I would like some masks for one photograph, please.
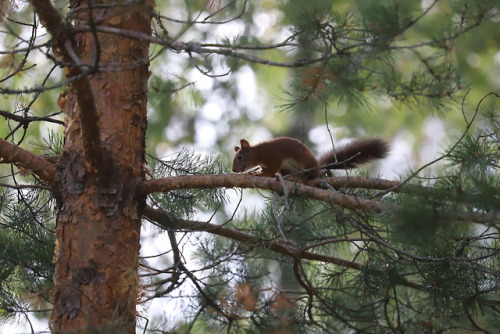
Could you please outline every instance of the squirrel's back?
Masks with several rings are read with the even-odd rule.
[[[253,162],[260,164],[263,169],[263,174],[273,176],[279,171],[282,175],[287,175],[305,169],[313,168],[318,166],[318,162],[310,150],[301,141],[288,137],[280,137],[261,143],[251,147],[253,158]],[[319,170],[313,172],[315,177]]]

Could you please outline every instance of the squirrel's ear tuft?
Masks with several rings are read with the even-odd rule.
[[[242,148],[249,147],[250,147],[250,145],[247,140],[243,139],[240,140],[240,141]]]
[[[240,150],[240,147],[236,146],[234,148],[236,153],[237,152]]]

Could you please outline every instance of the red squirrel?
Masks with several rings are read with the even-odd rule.
[[[306,171],[300,176],[304,180],[317,178],[321,176],[321,169],[346,169],[355,168],[360,165],[376,159],[384,158],[389,151],[389,145],[385,140],[378,138],[369,138],[357,139],[335,149],[316,159],[308,147],[298,140],[287,137],[280,137],[251,146],[246,139],[240,139],[241,147],[235,147],[236,153],[233,160],[232,171],[238,173],[244,172],[254,167],[260,166],[262,171],[254,175],[273,177],[279,172],[283,176],[302,171]]]

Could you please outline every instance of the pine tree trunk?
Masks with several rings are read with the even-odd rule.
[[[148,66],[149,43],[111,34],[96,33],[99,43],[97,47],[94,32],[75,34],[75,52],[84,63],[93,65],[98,58],[100,70],[89,77],[99,120],[100,136],[102,148],[102,168],[98,171],[90,167],[83,154],[82,131],[75,91],[71,88],[60,96],[59,103],[66,116],[65,146],[58,163],[57,181],[60,186],[60,205],[57,222],[57,241],[54,259],[55,267],[53,300],[54,306],[51,318],[51,328],[54,333],[85,333],[95,331],[101,333],[134,333],[138,284],[138,261],[142,200],[135,195],[135,187],[144,177],[143,169],[145,148]],[[100,5],[113,2],[116,7],[104,8],[93,1],[93,19],[98,25],[150,34],[151,7],[147,8],[145,4],[117,6],[117,0],[109,1],[98,1]],[[88,1],[79,1],[78,6],[84,10],[75,11],[82,21],[74,20],[75,28],[88,23]]]

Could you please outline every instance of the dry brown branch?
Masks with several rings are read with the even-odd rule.
[[[225,48],[211,47],[192,42],[188,43],[151,36],[140,32],[121,29],[112,27],[100,26],[91,27],[83,24],[74,28],[74,32],[90,32],[94,27],[97,32],[117,35],[129,38],[148,42],[151,44],[161,45],[169,48],[177,52],[185,52],[201,54],[217,54],[260,64],[281,67],[293,68],[306,66],[318,63],[335,57],[335,54],[330,54],[323,57],[320,57],[307,60],[299,60],[291,62],[285,62],[275,61],[240,52],[236,51],[237,48],[229,46]]]
[[[24,116],[16,115],[4,110],[0,110],[0,116],[4,117],[23,124],[27,124],[31,122],[42,121],[44,121],[57,124],[64,125],[64,121],[59,120],[51,118],[50,116],[42,117]]]
[[[0,138],[0,163],[12,163],[18,167],[28,170],[37,175],[48,183],[52,184],[54,183],[55,169],[55,165],[49,162],[43,158],[37,155],[23,149]]]

